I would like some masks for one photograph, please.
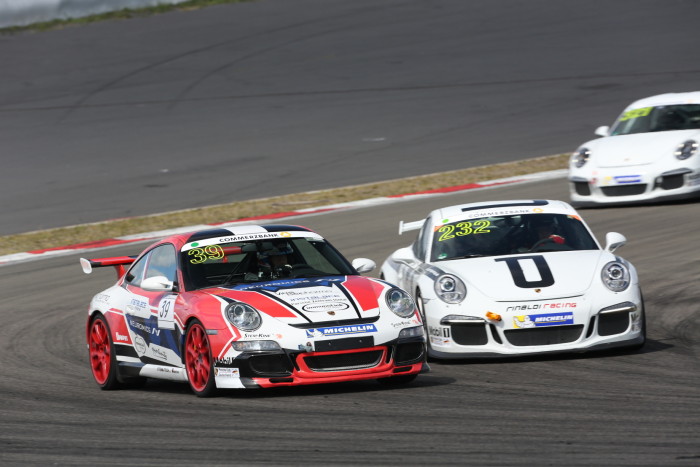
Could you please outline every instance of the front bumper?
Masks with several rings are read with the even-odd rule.
[[[573,205],[580,207],[599,204],[630,204],[654,201],[683,200],[700,196],[700,170],[695,170],[688,168],[681,168],[655,173],[648,172],[629,175],[630,169],[625,168],[623,172],[619,169],[604,172],[600,170],[595,177],[591,174],[573,174],[569,177],[570,197]]]
[[[430,326],[430,344],[427,355],[432,358],[451,359],[502,357],[560,353],[583,352],[620,347],[637,347],[645,342],[645,318],[642,303],[622,302],[598,310],[587,318],[568,324],[522,329],[514,329],[486,320],[456,323],[447,323],[441,322],[439,326]]]
[[[338,339],[334,341],[325,341],[324,350],[311,352],[287,349],[271,352],[245,352],[231,359],[216,360],[214,369],[217,388],[249,388],[303,385],[386,378],[394,376],[416,374],[424,370],[426,355],[425,339],[421,337],[390,342],[375,346],[352,348],[351,339]]]

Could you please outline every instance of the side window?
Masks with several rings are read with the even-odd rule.
[[[427,218],[424,223],[421,229],[413,246],[413,251],[416,257],[425,263],[426,247],[425,249],[426,239],[431,239],[429,232],[431,225],[430,218]]]
[[[150,253],[148,253],[141,258],[131,266],[126,275],[125,281],[127,284],[139,287],[143,278],[143,275]]]
[[[165,244],[156,248],[149,253],[148,265],[146,269],[145,278],[148,278],[158,276],[164,276],[170,281],[175,281],[176,277],[176,253],[174,247],[169,244]]]

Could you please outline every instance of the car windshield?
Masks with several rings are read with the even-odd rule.
[[[432,242],[431,261],[439,261],[486,256],[496,256],[546,251],[597,250],[597,244],[579,217],[570,215],[541,213],[539,214],[512,215],[478,218],[458,221],[444,224],[435,230]]]
[[[334,275],[352,275],[357,273],[349,263],[339,252],[322,238],[280,238],[268,240],[240,241],[216,243],[216,239],[205,240],[185,245],[181,253],[181,263],[183,267],[183,274],[188,290],[208,287],[249,283],[287,278],[301,278]]]
[[[619,118],[612,128],[611,135],[622,135],[640,133],[664,131],[692,129],[700,129],[700,104],[686,104],[682,105],[673,105],[653,107],[646,107],[625,111]]]

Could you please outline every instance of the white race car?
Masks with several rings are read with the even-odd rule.
[[[640,348],[645,342],[645,320],[643,300],[636,270],[632,264],[612,253],[627,241],[622,234],[611,232],[606,235],[606,246],[602,248],[578,213],[566,202],[547,200],[515,200],[458,205],[435,210],[424,220],[400,224],[399,233],[420,229],[413,245],[395,251],[382,265],[381,276],[412,294],[422,315],[429,337],[428,355],[434,358],[466,358],[521,355],[605,349],[620,347]]]
[[[663,94],[639,100],[627,107],[611,127],[601,126],[594,133],[603,137],[585,143],[572,154],[569,169],[570,196],[573,206],[590,206],[613,203],[622,204],[690,198],[700,195],[700,155],[697,150],[700,139],[700,92]]]

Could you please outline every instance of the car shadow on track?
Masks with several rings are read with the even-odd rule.
[[[457,382],[455,378],[440,376],[434,376],[427,373],[418,375],[417,380],[401,385],[385,385],[373,380],[319,384],[300,386],[251,389],[221,389],[216,392],[216,397],[232,397],[242,399],[277,398],[315,396],[325,396],[337,394],[352,394],[371,393],[387,391],[408,391],[420,388],[427,388],[448,385]],[[144,387],[132,390],[154,393],[173,394],[192,394],[187,383],[175,382],[149,379]]]
[[[481,364],[496,363],[534,362],[557,361],[580,360],[595,358],[604,358],[648,354],[667,350],[674,347],[674,345],[660,341],[647,338],[644,346],[640,349],[627,349],[623,348],[613,349],[598,350],[586,352],[571,352],[550,354],[519,356],[511,356],[487,358],[479,358],[447,359],[439,360],[431,358],[429,360],[430,364],[449,365]]]

